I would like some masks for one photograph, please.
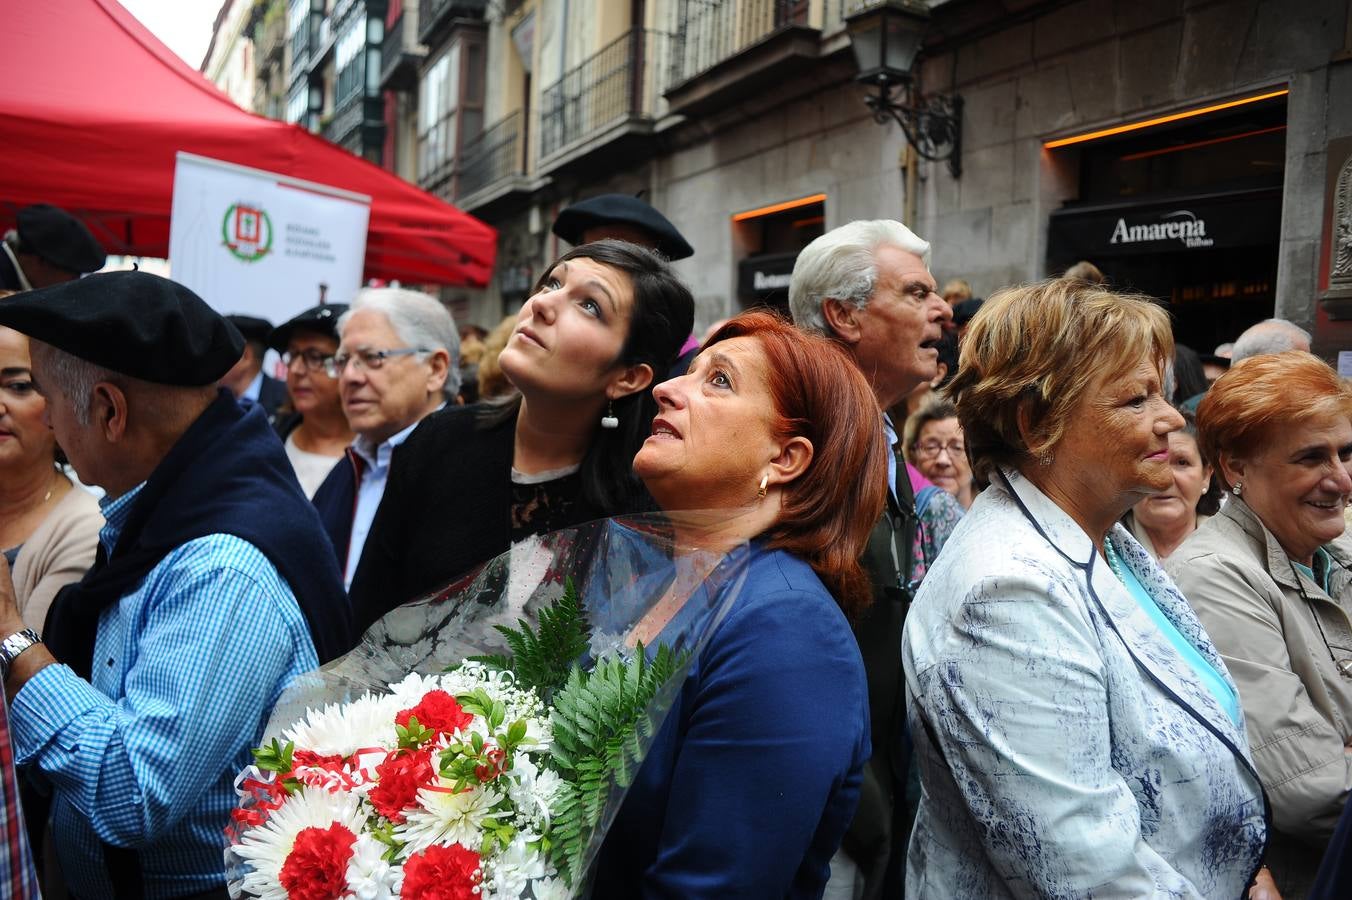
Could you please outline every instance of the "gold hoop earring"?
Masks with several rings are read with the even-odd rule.
[[[762,476],[757,495],[758,499],[764,500],[767,495],[768,479],[768,474]]]

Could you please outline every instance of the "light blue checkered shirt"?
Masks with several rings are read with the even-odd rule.
[[[272,707],[291,678],[318,665],[308,627],[290,588],[258,548],[234,536],[211,535],[183,544],[164,558],[135,590],[102,612],[94,649],[92,685],[63,665],[48,665],[24,685],[11,704],[11,728],[17,763],[38,766],[54,790],[52,825],[64,876],[74,895],[89,898],[111,896],[100,842],[138,849],[148,898],[182,896],[223,885],[223,833],[236,800],[232,779],[248,762]],[[107,522],[99,537],[110,555],[140,486],[114,500],[100,502]]]

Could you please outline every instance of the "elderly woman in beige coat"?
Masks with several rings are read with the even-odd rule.
[[[1352,786],[1352,548],[1342,516],[1352,490],[1347,466],[1352,459],[1352,390],[1326,364],[1308,353],[1294,351],[1246,359],[1216,381],[1197,412],[1200,441],[1230,496],[1218,514],[1199,527],[1166,562],[1166,568],[1193,606],[1238,686],[1253,755],[1273,807],[1274,836],[1267,859],[1284,897],[1291,900],[1305,895]]]

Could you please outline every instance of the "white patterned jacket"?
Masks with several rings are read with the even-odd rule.
[[[1030,482],[1009,470],[976,499],[925,579],[906,623],[903,639],[909,722],[924,788],[906,862],[908,898],[1084,897],[1241,897],[1261,860],[1268,832],[1266,805],[1244,733],[1110,570],[1081,527]],[[1229,682],[1224,664],[1181,593],[1120,524],[1108,535],[1115,549],[1177,628]]]

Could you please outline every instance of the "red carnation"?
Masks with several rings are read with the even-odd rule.
[[[421,726],[439,734],[450,734],[456,730],[467,726],[472,722],[473,716],[463,710],[454,697],[442,690],[434,690],[425,695],[416,706],[399,712],[395,720],[398,725],[408,727],[410,718],[416,717]]]
[[[381,815],[395,822],[404,822],[404,810],[416,806],[417,792],[431,781],[434,774],[431,762],[431,750],[393,751],[376,768],[377,784],[368,795],[371,803]]]
[[[281,868],[279,880],[291,900],[337,900],[347,891],[346,872],[356,838],[352,831],[340,824],[334,823],[329,828],[307,827],[298,833],[292,850]]]
[[[422,900],[478,900],[479,896],[475,891],[482,878],[480,855],[458,844],[448,846],[434,845],[410,857],[404,865],[404,878],[400,897]]]

